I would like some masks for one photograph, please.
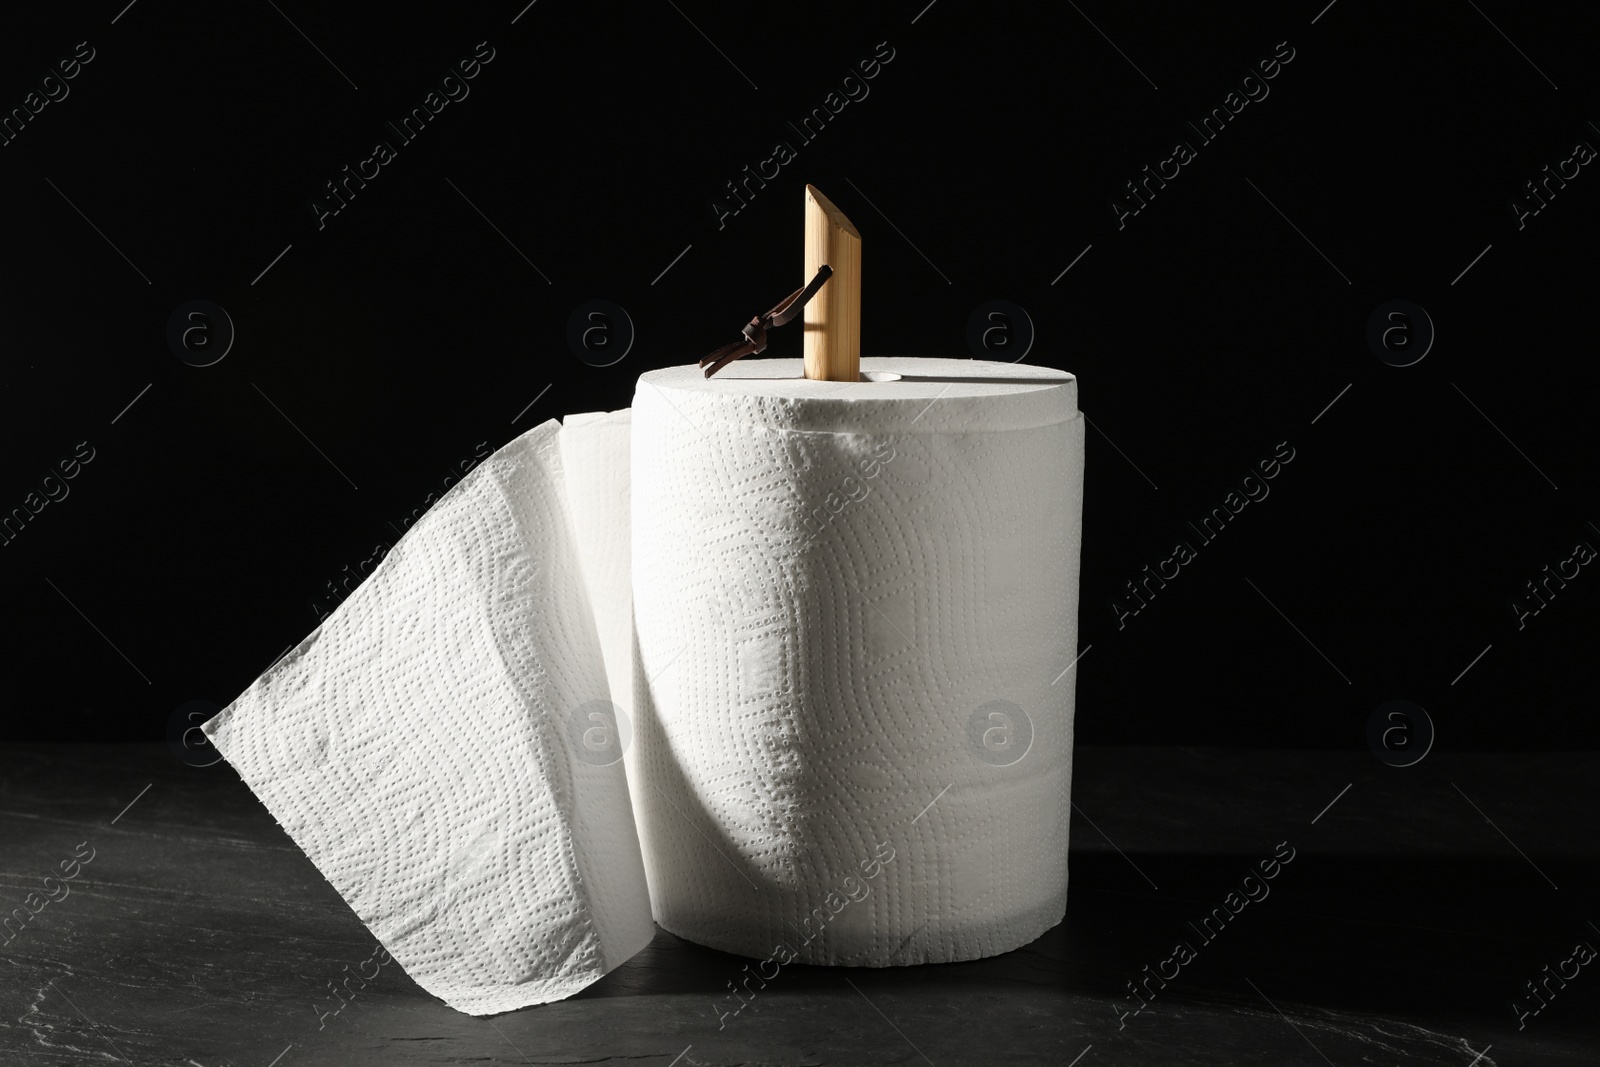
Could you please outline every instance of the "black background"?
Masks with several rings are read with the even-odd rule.
[[[997,5],[947,0],[858,5],[484,3],[323,6],[115,0],[8,16],[0,50],[0,108],[20,106],[32,83],[87,39],[96,56],[0,155],[7,221],[0,287],[4,356],[0,510],[20,506],[47,468],[87,440],[96,457],[0,553],[7,630],[6,733],[13,739],[156,740],[186,701],[224,705],[332,606],[324,585],[367,561],[458,464],[552,416],[626,406],[640,371],[695,360],[800,282],[802,185],[816,183],[857,223],[865,238],[863,352],[967,358],[967,316],[991,297],[1026,307],[1038,334],[1027,361],[1074,371],[1089,419],[1076,735],[1081,742],[1361,748],[1372,709],[1399,697],[1429,710],[1441,749],[1600,748],[1591,692],[1598,578],[1587,568],[1520,631],[1509,601],[1583,539],[1600,547],[1593,443],[1592,241],[1600,181],[1588,166],[1520,229],[1508,201],[1596,130],[1593,10],[1461,4]],[[1176,542],[1281,440],[1296,458],[1197,560],[1120,630],[1111,599]],[[345,164],[353,166],[481,40],[495,59],[322,230],[308,205]],[[1285,40],[1295,58],[1121,230],[1109,202],[1232,88]],[[625,360],[604,369],[581,363],[564,341],[568,314],[592,297],[626,307],[638,336]],[[167,347],[167,317],[191,298],[223,305],[238,334],[225,360],[197,369]],[[1425,307],[1438,337],[1420,364],[1393,368],[1367,346],[1368,315],[1393,298]],[[885,40],[895,56],[809,145],[788,130]],[[711,199],[782,139],[799,156],[719,230]],[[800,332],[777,331],[770,354],[798,356]]]

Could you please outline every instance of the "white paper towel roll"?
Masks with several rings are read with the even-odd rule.
[[[1054,370],[961,360],[863,359],[863,372],[896,380],[844,384],[804,381],[798,360],[742,360],[708,381],[692,365],[644,374],[631,411],[573,416],[523,434],[457,484],[322,626],[205,727],[217,746],[409,974],[453,1007],[482,1015],[568,996],[648,943],[651,911],[663,927],[709,946],[775,961],[889,965],[975,958],[1027,944],[1064,915],[1073,686],[1076,623],[1083,433],[1072,376]]]
[[[668,930],[713,948],[786,962],[881,966],[972,959],[1029,943],[1064,916],[1073,678],[1057,678],[1075,656],[1083,432],[1071,375],[1035,367],[933,359],[863,359],[863,370],[899,380],[850,384],[804,381],[799,359],[740,361],[709,381],[692,365],[642,375],[632,413],[633,605],[638,653],[630,775],[656,920]]]

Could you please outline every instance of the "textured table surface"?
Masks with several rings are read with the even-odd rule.
[[[373,968],[374,939],[226,765],[187,767],[164,746],[14,746],[0,753],[0,905],[12,920],[0,937],[0,1063],[32,1065],[111,1063],[260,1067],[312,1064],[485,1064],[790,1065],[899,1063],[1374,1065],[1592,1064],[1600,1061],[1600,966],[1570,963],[1579,941],[1600,948],[1600,757],[1592,753],[1505,756],[1436,752],[1409,769],[1387,767],[1368,754],[1081,747],[1076,753],[1068,918],[1029,947],[987,961],[889,970],[787,967],[745,1002],[728,993],[747,962],[659,932],[651,947],[596,985],[566,1001],[481,1020],[450,1011],[389,963],[347,1003],[333,999],[328,984]],[[1294,852],[1225,925],[1197,928],[1260,861]],[[1173,963],[1180,940],[1193,954]]]

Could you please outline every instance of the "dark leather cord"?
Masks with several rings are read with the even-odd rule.
[[[824,263],[806,286],[797,290],[767,312],[753,318],[742,330],[745,340],[720,347],[699,361],[706,378],[711,377],[729,363],[746,355],[761,353],[767,347],[766,332],[769,328],[783,325],[795,316],[831,276],[832,268]]]

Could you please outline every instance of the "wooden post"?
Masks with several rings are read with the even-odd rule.
[[[815,187],[808,184],[805,190],[806,201],[803,281],[808,281],[823,263],[832,267],[832,275],[804,309],[804,372],[807,379],[852,382],[860,381],[861,236],[849,219]]]

